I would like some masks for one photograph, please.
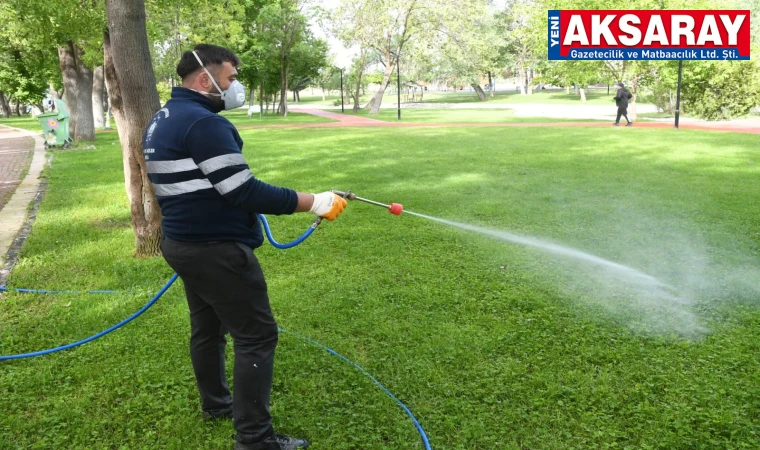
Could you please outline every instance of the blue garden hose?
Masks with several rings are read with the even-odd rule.
[[[293,247],[303,242],[307,238],[311,235],[316,228],[321,222],[322,218],[317,218],[305,233],[295,240],[289,243],[285,244],[281,244],[276,241],[272,235],[269,225],[264,215],[258,214],[258,216],[261,221],[265,231],[267,237],[272,246],[279,249],[288,249]]]
[[[62,346],[35,352],[14,355],[0,356],[0,361],[27,358],[49,354],[76,347],[99,338],[125,325],[143,313],[158,301],[158,300],[174,282],[179,276],[175,273],[159,292],[147,303],[139,310],[128,318],[109,328],[87,338],[79,341]],[[258,216],[263,224],[267,237],[272,245],[280,249],[286,249],[291,248],[299,244],[312,234],[321,221],[319,217],[306,232],[293,242],[285,244],[281,244],[275,241],[273,237],[268,223],[266,219],[263,215],[259,214]],[[10,290],[14,290],[18,292],[31,293],[58,294],[59,293],[78,293],[78,291],[64,291],[9,288],[2,286],[0,290],[5,291]],[[86,291],[89,293],[113,293],[116,291]]]
[[[94,340],[99,338],[125,325],[139,316],[157,302],[159,298],[163,295],[176,280],[179,276],[175,273],[170,279],[152,299],[138,311],[117,324],[109,328],[87,338],[79,341],[62,346],[45,350],[29,353],[5,356],[0,356],[0,361],[27,358],[44,355],[73,348]],[[39,291],[27,289],[28,290],[19,290],[19,292],[35,292],[54,293],[60,291],[47,291],[41,290]]]
[[[62,346],[40,351],[14,355],[0,356],[0,361],[28,358],[49,354],[73,348],[97,339],[127,324],[142,314],[155,304],[177,279],[179,275],[175,273],[156,295],[138,311],[117,324],[85,339]],[[428,438],[420,423],[406,405],[402,402],[375,378],[359,365],[333,350],[305,336],[279,328],[281,332],[289,333],[313,345],[321,348],[333,355],[352,365],[367,377],[400,406],[413,422],[422,439],[426,450],[431,450]],[[284,244],[278,243],[273,237],[268,223],[265,217],[260,214],[258,216],[262,223],[268,239],[273,246],[279,249],[286,249],[291,248],[299,244],[309,237],[321,222],[321,218],[317,219],[304,234],[292,242]],[[79,293],[79,291],[62,291],[10,288],[0,285],[0,291],[14,290],[18,292],[54,294],[63,293]],[[88,294],[105,294],[117,292],[109,290],[90,290]]]

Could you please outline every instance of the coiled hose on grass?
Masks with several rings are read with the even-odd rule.
[[[102,331],[87,338],[66,345],[39,351],[14,355],[0,356],[0,361],[5,361],[28,358],[45,355],[74,348],[97,339],[118,329],[140,316],[158,301],[177,279],[179,275],[175,273],[151,300],[136,312],[120,322]],[[280,332],[285,332],[324,350],[353,366],[368,378],[400,406],[411,419],[422,439],[426,450],[431,449],[426,433],[419,422],[406,405],[402,402],[375,378],[359,365],[333,350],[305,336],[279,328]],[[258,215],[261,221],[268,239],[273,246],[279,249],[286,249],[291,248],[301,243],[312,234],[318,224],[317,222],[298,238],[290,243],[280,244],[273,238],[267,219],[262,215]],[[8,288],[0,285],[0,291],[8,291],[12,290],[24,293],[41,293],[48,294],[71,293],[78,293],[78,291],[66,291]],[[93,294],[107,294],[117,292],[110,290],[93,290],[86,293]]]

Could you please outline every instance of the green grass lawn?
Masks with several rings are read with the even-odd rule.
[[[411,408],[425,429],[434,449],[754,449],[760,433],[760,312],[757,305],[760,238],[756,201],[760,193],[760,147],[753,135],[648,129],[490,128],[358,129],[242,130],[246,157],[261,180],[309,192],[347,188],[376,201],[403,203],[407,210],[561,243],[642,270],[674,286],[686,305],[668,309],[608,278],[600,267],[449,227],[406,214],[397,217],[371,205],[353,202],[337,221],[323,224],[304,244],[284,252],[267,245],[256,251],[268,278],[271,301],[280,327],[309,336],[359,363]],[[74,350],[38,358],[0,364],[0,449],[230,449],[232,423],[202,424],[188,351],[189,320],[179,284],[142,317],[107,337]],[[0,354],[34,351],[80,339],[112,325],[141,307],[173,273],[160,258],[135,259],[116,133],[99,133],[96,150],[58,151],[48,172],[49,186],[32,233],[8,282],[11,286],[66,289],[117,289],[128,292],[108,296],[4,294],[0,302]],[[278,347],[272,405],[276,431],[311,438],[316,449],[422,449],[419,436],[400,408],[350,365],[285,333]],[[309,213],[270,218],[276,239],[289,242],[312,223]],[[679,313],[691,314],[711,332],[691,334]]]
[[[20,117],[14,116],[7,119],[0,116],[0,125],[4,125],[12,127],[19,128],[41,133],[42,131],[41,127],[37,119],[29,115],[25,115]]]
[[[611,88],[609,95],[606,89],[594,89],[587,91],[587,102],[582,102],[579,95],[572,90],[568,95],[565,90],[547,90],[536,92],[530,95],[522,95],[515,91],[496,91],[493,98],[486,92],[487,103],[497,103],[506,105],[519,103],[524,104],[529,103],[575,105],[581,105],[614,106],[614,100],[615,90]],[[479,103],[477,96],[474,92],[461,91],[453,92],[435,92],[429,91],[424,93],[421,103]],[[339,107],[340,96],[336,95],[329,96],[323,101],[321,95],[302,95],[300,104],[320,106],[334,106],[337,101]],[[394,89],[388,88],[384,96],[384,103],[396,103],[397,97]],[[360,105],[364,105],[371,99],[373,95],[365,95],[360,98]],[[402,93],[402,105],[407,102],[406,96]]]
[[[333,91],[332,95],[326,95],[324,101],[322,98],[321,91],[314,89],[315,95],[311,95],[309,89],[301,92],[300,101],[296,103],[292,103],[292,94],[289,98],[289,105],[292,104],[316,106],[340,106],[340,99],[339,90]],[[365,104],[373,97],[370,94],[360,96],[360,103]]]
[[[568,94],[563,90],[550,90],[538,91],[528,95],[522,95],[516,91],[495,91],[493,97],[486,91],[487,102],[508,104],[518,103],[562,104],[571,105],[601,105],[606,106],[614,103],[613,98],[616,90],[612,89],[608,95],[606,89],[586,90],[587,102],[582,102],[579,95],[572,90]],[[423,103],[478,103],[477,95],[473,92],[459,91],[442,93],[436,92],[426,93],[423,97]],[[402,94],[402,102],[405,99]]]
[[[247,114],[247,109],[238,109],[236,110],[223,112],[222,115],[229,119],[235,126],[258,125],[295,124],[322,123],[333,122],[335,120],[314,116],[309,114],[296,112],[289,112],[287,117],[280,116],[275,114],[262,114],[260,119],[259,114],[254,114],[249,118]],[[5,125],[29,130],[41,133],[41,128],[36,118],[30,115],[26,115],[21,117],[14,116],[10,119],[0,118],[0,125]],[[115,132],[115,122],[111,121],[113,129],[99,132]]]
[[[561,119],[542,117],[530,117],[516,116],[514,110],[509,109],[406,109],[402,106],[401,114],[402,122],[429,123],[433,124],[438,123],[531,123],[568,122],[589,122],[594,121],[589,119]],[[369,114],[368,110],[360,109],[356,115],[377,120],[393,122],[398,122],[398,109],[381,109],[379,114]],[[351,109],[345,111],[346,114],[354,115]]]
[[[289,111],[287,116],[284,117],[270,112],[269,114],[254,114],[249,118],[246,110],[238,109],[233,111],[226,111],[221,114],[228,119],[236,126],[261,125],[299,124],[336,122],[334,120],[303,113]]]

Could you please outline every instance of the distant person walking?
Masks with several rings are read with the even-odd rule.
[[[632,126],[633,122],[628,119],[627,112],[628,104],[628,100],[632,98],[632,94],[625,88],[623,82],[618,82],[616,85],[618,88],[617,92],[614,98],[616,102],[617,110],[616,122],[612,125],[619,126],[621,116],[625,118],[627,122],[627,126]]]

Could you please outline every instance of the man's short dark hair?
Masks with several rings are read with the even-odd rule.
[[[205,66],[211,71],[211,67],[216,66],[220,66],[225,62],[229,62],[235,67],[240,66],[240,60],[236,54],[227,48],[208,44],[198,44],[193,48]],[[185,51],[182,55],[176,69],[178,75],[183,80],[201,68],[192,51]]]
[[[624,88],[624,86],[623,82],[618,82],[617,85],[618,86],[621,88]],[[205,62],[204,63],[205,65]]]

